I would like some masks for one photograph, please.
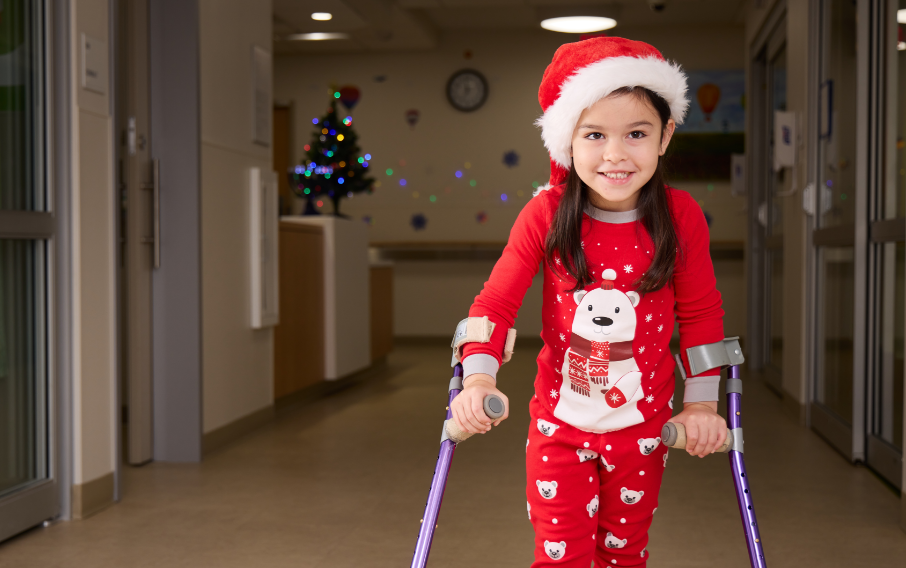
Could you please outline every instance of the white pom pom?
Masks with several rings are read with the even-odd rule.
[[[615,280],[617,276],[615,270],[611,269],[605,269],[602,276],[604,280]]]

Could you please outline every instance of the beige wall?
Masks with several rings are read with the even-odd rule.
[[[200,0],[201,147],[203,402],[203,431],[207,433],[271,405],[273,401],[273,329],[253,330],[250,323],[248,225],[248,171],[253,167],[272,169],[272,149],[252,143],[252,96],[251,53],[255,45],[271,50],[271,2],[258,0]]]
[[[73,25],[71,37],[73,101],[72,118],[72,177],[73,230],[72,241],[74,298],[73,331],[74,353],[73,388],[73,484],[81,485],[105,476],[114,470],[116,424],[115,399],[116,353],[115,220],[114,213],[112,123],[109,94],[102,95],[81,89],[78,65],[82,33],[111,44],[108,32],[108,5],[106,0],[78,0],[73,3]]]
[[[295,161],[300,159],[313,131],[312,118],[321,116],[327,107],[329,86],[357,85],[363,94],[352,114],[361,149],[372,154],[373,175],[382,182],[373,195],[344,200],[340,210],[354,218],[371,215],[371,242],[504,242],[521,207],[531,198],[532,182],[546,183],[550,164],[534,120],[541,114],[536,95],[540,79],[558,45],[575,37],[543,32],[491,32],[446,33],[436,50],[423,52],[277,56],[275,60],[275,98],[294,105]],[[395,312],[395,334],[450,336],[488,276],[492,263],[397,263],[394,280]],[[731,26],[691,26],[682,28],[618,28],[614,34],[651,43],[688,69],[740,69],[744,67],[744,28]],[[715,183],[711,192],[705,183],[682,183],[680,188],[690,192],[714,217],[712,240],[745,241],[746,235],[745,199],[730,196],[729,183]],[[445,97],[445,83],[454,70],[472,66],[486,75],[491,93],[485,106],[471,114],[453,110]],[[727,333],[744,335],[745,326],[743,262],[733,261],[717,267],[719,282],[727,307]],[[521,336],[540,334],[540,294],[533,288],[527,295],[516,326]],[[501,159],[507,150],[514,150],[522,157],[517,168],[506,168]],[[429,218],[426,230],[415,232],[408,222],[418,212]],[[411,129],[404,119],[405,110],[413,108],[420,110],[420,122]],[[479,210],[488,213],[486,225],[475,222]],[[458,168],[466,175],[459,181],[453,175]],[[398,182],[402,175],[408,181],[404,189]],[[395,170],[392,178],[384,175],[387,168]],[[469,60],[463,56],[467,49],[474,55]],[[468,185],[469,178],[477,181],[475,188]]]

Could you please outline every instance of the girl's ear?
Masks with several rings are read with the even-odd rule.
[[[670,118],[665,126],[663,134],[660,148],[659,155],[663,156],[665,153],[673,134],[675,133],[676,124],[673,118]]]

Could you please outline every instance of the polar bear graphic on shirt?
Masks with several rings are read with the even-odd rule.
[[[577,305],[572,324],[569,348],[565,352],[561,372],[563,378],[554,412],[555,417],[584,431],[602,433],[621,429],[643,422],[644,418],[636,404],[644,397],[641,385],[642,375],[633,355],[633,341],[635,337],[637,320],[635,309],[641,299],[636,291],[624,292],[615,288],[616,270],[608,269],[603,272],[602,288],[574,292],[573,299]]]

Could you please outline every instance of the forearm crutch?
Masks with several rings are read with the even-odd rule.
[[[757,523],[743,455],[743,435],[741,423],[741,405],[742,383],[738,366],[743,363],[744,359],[737,337],[725,339],[721,342],[687,349],[691,374],[697,375],[710,369],[728,367],[728,377],[726,383],[729,425],[726,442],[716,451],[728,453],[734,480],[738,505],[746,539],[751,568],[766,568],[763,547]],[[685,429],[682,424],[667,422],[662,431],[662,440],[667,446],[682,449],[686,447]],[[679,367],[685,381],[686,377],[682,362],[677,355]]]
[[[425,568],[437,523],[444,492],[456,445],[472,435],[460,429],[452,418],[451,402],[463,390],[463,371],[461,363],[454,366],[454,375],[450,382],[448,403],[437,462],[420,528],[413,558],[410,568]],[[484,410],[488,417],[494,420],[504,415],[504,405],[501,399],[494,395],[487,395],[483,402]]]

